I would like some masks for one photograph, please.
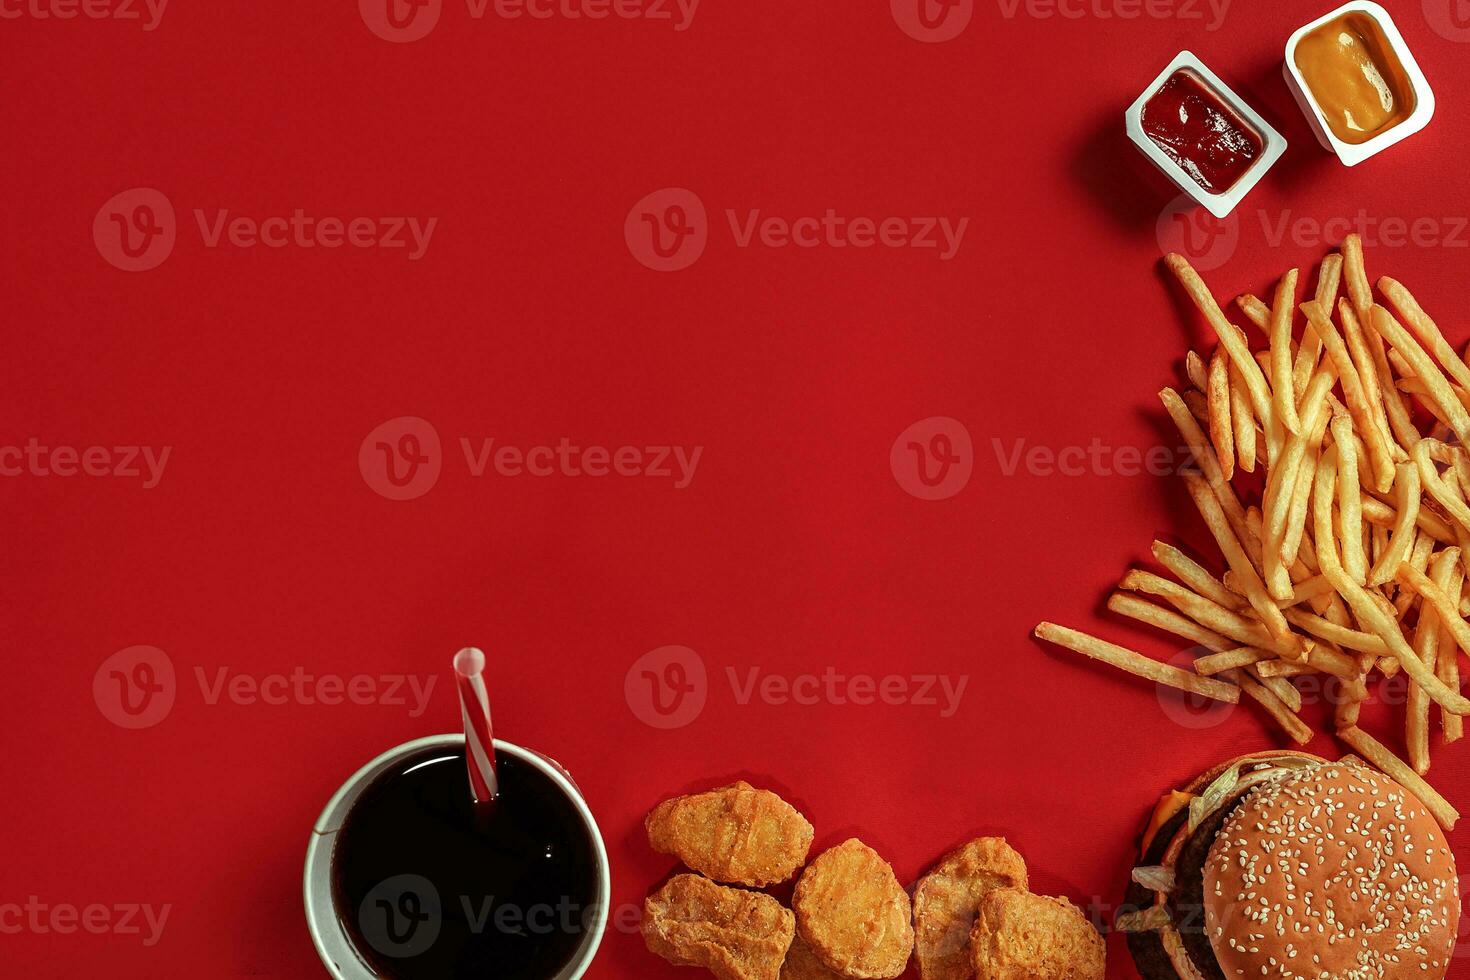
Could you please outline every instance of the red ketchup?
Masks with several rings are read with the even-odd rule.
[[[1193,72],[1182,70],[1175,73],[1145,105],[1142,115],[1143,128],[1149,138],[1206,190],[1217,194],[1226,192],[1247,172],[1265,147],[1261,137],[1241,119]]]

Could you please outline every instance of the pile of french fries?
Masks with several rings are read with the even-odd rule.
[[[1163,389],[1162,402],[1191,451],[1195,466],[1183,475],[1191,496],[1221,552],[1225,569],[1220,576],[1171,545],[1155,541],[1152,554],[1173,578],[1137,569],[1125,575],[1108,608],[1208,649],[1189,672],[1074,630],[1043,622],[1036,636],[1164,685],[1235,704],[1242,693],[1259,704],[1297,744],[1306,744],[1315,733],[1299,716],[1303,699],[1291,678],[1314,672],[1335,676],[1334,726],[1340,739],[1415,793],[1448,829],[1460,815],[1421,778],[1430,770],[1431,706],[1436,706],[1445,744],[1461,739],[1470,701],[1460,693],[1459,650],[1470,652],[1470,580],[1470,409],[1470,368],[1405,286],[1386,276],[1370,287],[1359,236],[1352,235],[1321,263],[1313,296],[1298,306],[1299,269],[1286,272],[1269,304],[1252,294],[1238,297],[1238,312],[1267,337],[1265,350],[1253,351],[1245,330],[1229,320],[1201,278],[1183,257],[1169,254],[1166,263],[1213,330],[1219,345],[1207,360],[1192,351],[1186,359],[1187,390]],[[1405,726],[1408,764],[1357,726],[1370,683],[1402,672],[1410,684]],[[1236,486],[1261,469],[1260,505],[1246,504]]]

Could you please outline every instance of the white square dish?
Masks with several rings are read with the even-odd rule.
[[[1183,51],[1156,77],[1125,113],[1128,136],[1144,155],[1182,190],[1217,218],[1226,218],[1285,153],[1287,141],[1192,52]],[[1143,109],[1172,76],[1182,70],[1189,70],[1210,88],[1217,97],[1243,121],[1256,131],[1262,142],[1261,154],[1243,174],[1224,192],[1216,193],[1206,188],[1170,157],[1148,136],[1143,127]]]
[[[1286,46],[1284,74],[1289,87],[1322,146],[1335,154],[1345,166],[1353,167],[1425,128],[1433,117],[1436,103],[1434,92],[1394,21],[1386,9],[1372,0],[1354,0],[1299,29],[1292,35]],[[1365,142],[1354,144],[1343,141],[1333,132],[1321,107],[1297,64],[1297,48],[1306,36],[1323,25],[1350,13],[1361,13],[1375,21],[1401,64],[1416,95],[1416,108],[1406,119]]]

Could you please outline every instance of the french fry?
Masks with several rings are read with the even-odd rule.
[[[1239,468],[1245,472],[1254,472],[1256,463],[1257,425],[1248,397],[1244,390],[1244,382],[1232,363],[1228,368],[1230,383],[1230,398],[1234,437]]]
[[[1378,741],[1356,727],[1338,731],[1338,737],[1360,754],[1372,765],[1410,791],[1432,814],[1446,831],[1452,830],[1460,816],[1459,812],[1452,806],[1419,775]]]
[[[1344,285],[1350,301],[1360,317],[1366,317],[1366,312],[1372,305],[1371,287],[1366,272],[1360,234],[1352,233],[1346,237],[1342,245]]]
[[[1434,542],[1428,535],[1421,532],[1418,537],[1408,560],[1408,564],[1421,572],[1427,570],[1433,550]],[[1418,597],[1411,589],[1401,588],[1394,604],[1396,612],[1400,619],[1404,618],[1410,609],[1418,604]]]
[[[1226,318],[1207,286],[1183,256],[1173,253],[1166,257],[1166,263],[1216,334],[1223,348],[1240,373],[1248,391],[1254,413],[1261,420],[1267,436],[1268,461],[1275,458],[1274,446],[1279,446],[1281,437],[1272,406],[1272,397],[1264,375],[1250,350],[1243,332]]]
[[[1463,499],[1449,488],[1446,480],[1441,478],[1433,460],[1433,454],[1436,448],[1448,449],[1443,444],[1434,439],[1426,438],[1420,440],[1414,451],[1414,460],[1418,468],[1422,485],[1434,500],[1463,528],[1470,530],[1470,508]]]
[[[1360,324],[1371,357],[1374,363],[1389,427],[1398,445],[1405,450],[1411,450],[1420,437],[1408,408],[1395,382],[1394,374],[1383,338],[1373,328],[1371,322]],[[1324,304],[1324,309],[1331,309],[1330,305]]]
[[[1432,511],[1421,507],[1418,511],[1415,523],[1418,529],[1434,541],[1443,544],[1456,544],[1457,540],[1452,529],[1439,515]],[[1376,497],[1365,494],[1360,505],[1364,520],[1381,527],[1394,528],[1398,522],[1398,512],[1396,508]],[[1423,487],[1421,479],[1421,492]]]
[[[1259,674],[1255,666],[1243,668],[1242,672],[1253,678],[1278,698],[1293,712],[1300,712],[1303,705],[1302,697],[1299,691],[1294,687],[1289,679],[1284,677],[1264,677]]]
[[[1274,640],[1285,645],[1294,652],[1286,654],[1297,659],[1304,651],[1299,639],[1292,634],[1280,609],[1266,592],[1265,586],[1229,524],[1218,500],[1204,480],[1192,473],[1185,473],[1185,481],[1198,509],[1217,541],[1231,568],[1241,580],[1248,600]]]
[[[1186,375],[1197,390],[1207,392],[1207,369],[1201,356],[1195,350],[1191,350],[1186,353],[1185,362]]]
[[[1267,686],[1256,681],[1246,671],[1232,671],[1226,676],[1240,686],[1241,690],[1260,704],[1282,728],[1293,741],[1300,745],[1304,745],[1311,741],[1313,734],[1311,729],[1301,720],[1290,706],[1280,698]]]
[[[1178,394],[1171,388],[1165,388],[1160,393],[1160,397],[1211,489],[1216,496],[1230,523],[1241,534],[1245,528],[1245,514],[1238,497],[1220,468],[1218,460],[1207,438]]]
[[[1300,657],[1300,647],[1295,643],[1282,643],[1272,636],[1262,624],[1250,619],[1159,576],[1141,570],[1132,570],[1125,575],[1119,586],[1122,590],[1137,592],[1163,599],[1184,615],[1198,623],[1206,629],[1242,644],[1260,647],[1285,656],[1291,656],[1293,651]]]
[[[1449,628],[1440,622],[1439,654],[1437,673],[1441,680],[1453,690],[1460,690],[1459,651],[1456,646]],[[1463,737],[1463,720],[1460,716],[1441,711],[1441,719],[1445,743],[1453,743]],[[1457,565],[1453,565],[1445,582],[1435,578],[1435,584],[1441,587],[1450,597],[1460,593],[1466,577],[1463,564]],[[1461,548],[1461,563],[1466,558]]]
[[[1239,647],[1233,649],[1203,656],[1197,659],[1194,664],[1195,672],[1207,677],[1275,658],[1274,654],[1268,651],[1252,647]]]
[[[1304,661],[1293,661],[1282,659],[1275,659],[1256,663],[1255,668],[1258,675],[1263,678],[1275,678],[1282,677],[1286,678],[1323,673],[1318,668]]]
[[[1291,268],[1279,282],[1273,304],[1269,331],[1270,377],[1274,395],[1274,408],[1276,415],[1287,434],[1294,435],[1300,431],[1301,425],[1296,406],[1292,354],[1292,322],[1299,271]]]
[[[1361,491],[1358,478],[1357,441],[1354,437],[1352,421],[1347,415],[1334,415],[1330,426],[1337,452],[1337,482],[1342,561],[1344,568],[1358,585],[1367,585],[1367,564],[1363,547],[1363,524],[1361,514]]]
[[[1264,331],[1269,329],[1271,314],[1271,309],[1259,298],[1253,294],[1247,293],[1238,297],[1236,301],[1238,307],[1245,316],[1258,328]]]
[[[1155,661],[1137,652],[1099,639],[1075,630],[1049,623],[1042,623],[1034,629],[1037,637],[1082,655],[1108,664],[1153,682],[1227,703],[1239,703],[1240,689],[1236,686]]]
[[[1445,376],[1413,338],[1384,307],[1374,305],[1371,309],[1371,321],[1375,330],[1385,341],[1402,355],[1417,376],[1428,386],[1429,394],[1447,423],[1462,443],[1470,440],[1470,414],[1453,391]]]
[[[1422,688],[1411,685],[1408,692],[1406,712],[1406,742],[1410,764],[1422,776],[1429,771],[1431,764],[1429,730],[1429,700]],[[1413,647],[1416,653],[1430,670],[1437,670],[1441,632],[1438,613],[1434,605],[1426,605],[1421,611],[1414,635]],[[1436,585],[1442,588],[1448,585],[1458,559],[1457,549],[1447,549],[1434,557],[1431,567]]]
[[[1301,306],[1321,339],[1329,358],[1336,366],[1346,401],[1346,406],[1367,446],[1370,465],[1375,476],[1373,485],[1381,491],[1387,491],[1392,485],[1394,461],[1384,432],[1378,426],[1363,386],[1362,379],[1340,334],[1330,320],[1330,312],[1312,301]]]
[[[1308,450],[1308,443],[1326,409],[1326,398],[1334,382],[1335,368],[1331,364],[1321,367],[1310,383],[1301,406],[1303,431],[1293,435],[1269,472],[1264,498],[1263,569],[1272,597],[1283,599],[1290,595],[1290,583],[1284,572],[1284,566],[1294,557],[1284,551],[1289,529],[1292,498],[1297,488],[1298,471]]]
[[[1109,597],[1107,606],[1110,610],[1186,639],[1213,652],[1219,652],[1230,648],[1235,644],[1171,610],[1144,601],[1131,594],[1116,592]]]
[[[1422,496],[1419,466],[1414,462],[1403,462],[1396,467],[1395,489],[1398,509],[1391,532],[1388,546],[1369,572],[1368,585],[1377,586],[1393,581],[1398,566],[1407,561],[1416,539],[1416,528]],[[1363,496],[1359,498],[1358,507],[1361,517]]]
[[[1230,392],[1227,356],[1217,349],[1209,364],[1206,390],[1208,413],[1208,427],[1224,479],[1230,480],[1234,473],[1236,454],[1230,403]]]
[[[1458,649],[1470,651],[1470,625],[1458,615],[1458,603],[1428,577],[1405,563],[1398,568],[1397,576],[1399,581],[1419,595],[1424,601],[1424,609],[1433,608],[1442,625],[1446,627]],[[1454,561],[1459,561],[1459,555],[1455,554]]]
[[[1284,610],[1306,603],[1310,603],[1314,599],[1335,594],[1335,590],[1325,576],[1315,575],[1295,583],[1293,587],[1292,596],[1288,599],[1278,601],[1278,606]],[[1238,590],[1239,584],[1232,572],[1226,572],[1224,578],[1225,588],[1235,597],[1236,605],[1245,604],[1243,592]]]
[[[1448,343],[1436,323],[1425,313],[1413,294],[1395,279],[1385,276],[1378,280],[1379,289],[1393,306],[1401,319],[1415,335],[1419,341],[1438,361],[1447,374],[1463,388],[1470,389],[1470,368]]]
[[[1459,716],[1470,713],[1470,702],[1458,692],[1450,690],[1419,659],[1406,641],[1396,620],[1383,612],[1364,589],[1356,584],[1342,567],[1333,539],[1331,514],[1336,482],[1336,452],[1329,452],[1320,468],[1314,495],[1314,515],[1319,559],[1323,574],[1328,577],[1360,623],[1382,638],[1388,648],[1388,653],[1399,661],[1402,668],[1436,702]]]
[[[1379,490],[1389,490],[1393,476],[1391,466],[1403,452],[1395,455],[1396,444],[1387,419],[1382,388],[1377,373],[1377,368],[1364,332],[1357,317],[1347,304],[1340,304],[1345,344],[1357,370],[1362,386],[1366,413],[1378,430],[1380,444],[1388,449],[1383,463],[1391,468],[1383,472],[1375,471],[1373,483]],[[1370,460],[1378,458],[1370,454]]]
[[[1179,549],[1157,539],[1152,546],[1151,551],[1155,558],[1184,584],[1201,595],[1228,609],[1237,610],[1246,604],[1243,599],[1227,588],[1213,575]]]
[[[1308,323],[1304,328],[1293,369],[1296,398],[1300,400],[1321,356],[1322,342]],[[1342,261],[1340,253],[1330,253],[1323,261],[1320,267],[1315,299],[1325,309],[1331,309],[1335,305],[1341,276]]]
[[[1317,571],[1314,549],[1305,534],[1310,503],[1310,497],[1321,453],[1315,446],[1320,445],[1325,425],[1325,416],[1313,430],[1308,443],[1313,446],[1299,465],[1296,484],[1289,505],[1286,529],[1281,548],[1282,561],[1287,561],[1294,557],[1315,575]],[[1292,569],[1292,577],[1299,581],[1301,577]]]
[[[1206,428],[1210,425],[1209,408],[1206,396],[1201,392],[1191,389],[1187,389],[1180,394],[1189,411],[1199,425]]]

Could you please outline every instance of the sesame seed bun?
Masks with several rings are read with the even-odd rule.
[[[1415,797],[1392,780],[1352,760],[1285,771],[1255,787],[1224,821],[1210,846],[1203,870],[1205,930],[1223,976],[1350,980],[1369,977],[1410,976],[1442,980],[1449,969],[1460,912],[1455,861],[1441,828]]]

